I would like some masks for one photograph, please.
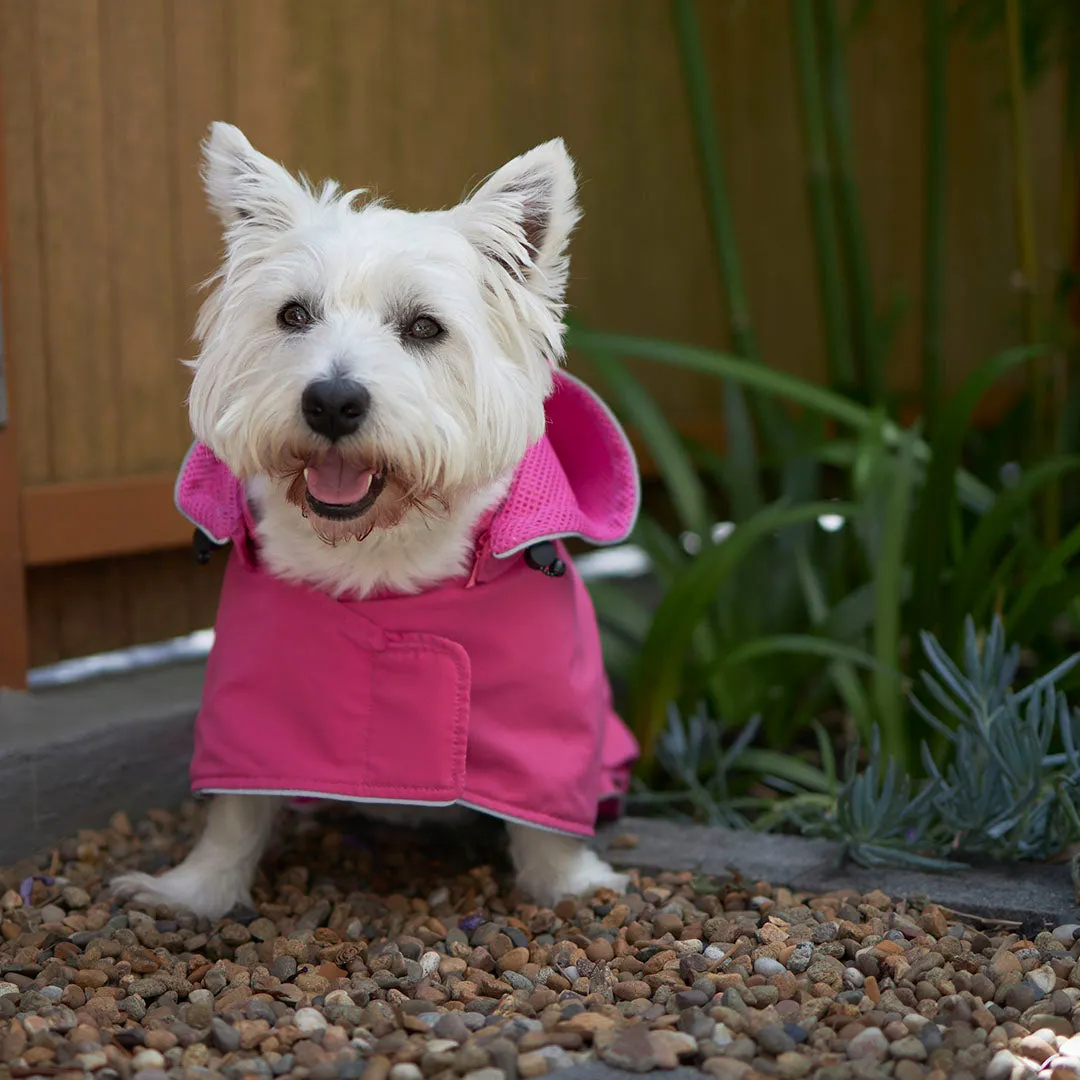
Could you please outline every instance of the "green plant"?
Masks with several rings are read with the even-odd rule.
[[[567,343],[591,361],[618,413],[647,443],[668,497],[656,516],[644,515],[635,538],[648,552],[664,596],[654,611],[605,584],[595,592],[610,659],[629,688],[628,712],[644,746],[643,776],[655,766],[673,705],[680,716],[722,716],[730,733],[760,717],[760,737],[771,751],[806,751],[828,725],[829,739],[874,745],[900,769],[917,768],[924,736],[940,751],[945,737],[909,702],[907,671],[921,633],[928,630],[948,651],[962,647],[966,615],[982,623],[1002,613],[1011,632],[1030,642],[1043,671],[1070,647],[1058,624],[1080,596],[1080,513],[1058,516],[1066,536],[1059,545],[1046,523],[1046,507],[1080,467],[1080,457],[1063,453],[1018,461],[1012,450],[1031,439],[987,438],[972,428],[977,404],[996,382],[1047,362],[1054,349],[1025,332],[1022,344],[987,360],[950,395],[945,393],[941,336],[945,307],[944,240],[945,129],[949,8],[944,0],[929,0],[926,7],[927,129],[925,252],[922,286],[924,420],[902,425],[883,382],[896,316],[875,311],[853,166],[854,154],[843,52],[853,25],[842,23],[835,0],[791,0],[793,57],[798,73],[807,157],[808,206],[813,227],[831,385],[819,386],[769,367],[760,354],[742,274],[694,0],[673,0],[676,32],[734,353],[570,325]],[[723,456],[680,438],[632,372],[627,360],[679,367],[721,379],[728,450]],[[887,766],[873,779],[881,793],[890,782]],[[1017,413],[1031,428],[1041,414],[1022,408]]]
[[[1016,593],[1017,622],[1045,628],[1080,589],[1080,579],[1063,552],[1042,548],[1032,513],[1032,500],[1054,480],[1080,467],[1076,457],[1055,458],[1023,475],[1014,487],[989,486],[959,468],[962,448],[977,401],[994,380],[1037,354],[1033,349],[1015,349],[988,362],[970,377],[944,408],[936,437],[927,443],[918,434],[841,395],[749,361],[704,349],[572,328],[571,344],[591,353],[618,409],[630,425],[646,435],[682,531],[704,538],[700,553],[690,553],[647,516],[635,537],[653,558],[666,593],[655,613],[640,612],[635,634],[624,634],[633,670],[630,710],[648,761],[672,700],[689,709],[705,694],[713,711],[737,725],[760,713],[769,741],[779,744],[838,701],[865,741],[876,723],[886,752],[914,763],[921,731],[911,720],[901,681],[905,650],[923,626],[937,632],[950,647],[959,643],[966,611],[983,620],[993,615],[1003,595]],[[841,424],[847,431],[786,461],[780,473],[786,497],[737,519],[722,543],[711,544],[703,520],[721,520],[737,503],[733,497],[725,509],[711,492],[729,490],[730,463],[703,458],[714,483],[702,479],[691,447],[684,446],[616,354],[678,364],[771,392]],[[797,655],[746,647],[794,634],[803,644]],[[827,483],[847,501],[823,498]],[[1070,539],[1072,553],[1080,546],[1078,535]]]
[[[817,727],[818,762],[751,747],[759,729],[757,722],[747,725],[725,750],[721,745],[723,725],[699,710],[685,723],[674,710],[659,744],[666,790],[636,795],[639,805],[687,806],[696,817],[723,824],[746,824],[748,810],[756,827],[795,826],[805,833],[838,841],[845,856],[865,866],[892,864],[935,870],[956,869],[969,860],[1011,861],[1050,858],[1080,840],[1080,710],[1070,707],[1058,684],[1080,661],[1076,653],[1019,690],[1020,648],[1007,646],[1003,622],[998,617],[987,634],[979,634],[968,619],[959,663],[955,662],[932,634],[921,635],[927,665],[917,680],[923,695],[910,694],[911,705],[944,740],[945,752],[932,753],[925,741],[921,748],[925,777],[917,777],[883,750],[876,728],[871,735],[867,759],[861,767],[858,741],[849,746],[841,779],[838,775],[828,735]],[[775,796],[745,794],[747,776],[761,776]]]
[[[996,618],[988,635],[978,635],[968,620],[961,662],[956,664],[933,635],[923,634],[922,645],[930,668],[920,674],[926,700],[911,698],[916,709],[946,741],[949,761],[943,768],[925,742],[921,745],[926,781],[915,780],[873,742],[868,763],[862,771],[851,767],[833,806],[817,818],[802,817],[803,828],[839,840],[852,858],[867,865],[888,862],[929,867],[951,866],[971,858],[1004,861],[1049,858],[1080,839],[1080,753],[1076,748],[1080,711],[1071,708],[1056,683],[1080,661],[1077,653],[1019,691],[1013,689],[1020,665],[1020,647],[1006,648],[1003,622]]]

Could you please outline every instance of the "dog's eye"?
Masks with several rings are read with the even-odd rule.
[[[439,323],[429,316],[419,316],[408,326],[406,333],[408,337],[419,340],[431,340],[442,334],[443,330]]]
[[[294,301],[285,305],[279,312],[277,318],[279,324],[283,329],[292,330],[302,330],[308,328],[315,320],[309,310],[303,305]]]

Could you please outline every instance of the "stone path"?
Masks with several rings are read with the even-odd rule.
[[[178,815],[158,810],[134,822],[119,814],[107,829],[83,832],[40,855],[0,871],[0,1075],[137,1080],[225,1077],[397,1080],[515,1080],[549,1074],[591,1080],[655,1071],[683,1080],[702,1071],[721,1080],[871,1077],[928,1078],[1080,1077],[1080,947],[1070,923],[1038,931],[1031,916],[1011,923],[959,918],[940,905],[836,879],[818,896],[757,880],[762,848],[714,850],[719,834],[676,828],[683,845],[652,823],[628,822],[604,841],[625,864],[670,865],[665,872],[636,873],[632,890],[539,909],[516,894],[497,852],[499,831],[482,824],[469,834],[405,834],[340,816],[296,817],[256,887],[256,909],[214,922],[112,901],[103,882],[120,868],[158,869],[180,858],[198,828],[198,815],[189,807]],[[781,871],[789,882],[811,872],[812,859]],[[724,872],[733,856],[750,876]]]

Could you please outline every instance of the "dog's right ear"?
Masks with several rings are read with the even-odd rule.
[[[232,239],[250,229],[255,231],[280,232],[293,226],[310,204],[311,197],[301,184],[281,165],[256,150],[237,127],[223,122],[214,122],[203,145],[203,180],[210,204],[226,226],[228,238]]]

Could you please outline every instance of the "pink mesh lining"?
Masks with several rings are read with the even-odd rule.
[[[538,540],[574,536],[600,546],[620,542],[629,535],[637,516],[640,494],[636,461],[624,432],[602,401],[582,383],[561,371],[555,375],[555,389],[545,404],[548,426],[544,437],[527,451],[513,478],[506,498],[490,522],[491,552],[497,557],[508,557]],[[184,460],[175,490],[175,501],[180,512],[218,544],[233,542],[242,550],[251,528],[243,485],[204,444],[195,443]]]
[[[491,528],[492,552],[498,557],[508,556],[539,539],[576,536],[600,546],[620,542],[629,535],[637,515],[640,497],[637,464],[626,436],[609,410],[589,388],[564,372],[555,376],[555,389],[546,402],[547,430],[544,438],[530,448],[516,472],[504,504],[494,518]]]
[[[175,486],[174,499],[178,510],[217,544],[233,542],[239,545],[246,533],[245,495],[241,482],[204,444],[195,443],[187,453]]]

